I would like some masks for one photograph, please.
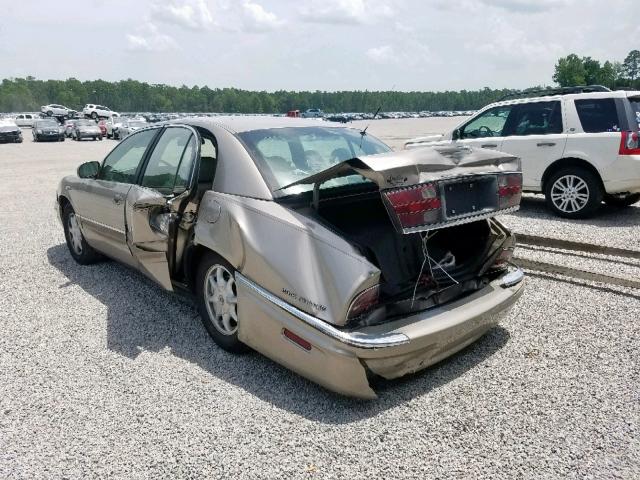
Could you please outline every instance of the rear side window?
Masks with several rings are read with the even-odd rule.
[[[541,102],[529,103],[518,105],[509,120],[505,135],[525,136],[530,135],[559,134],[563,132],[561,109],[561,105],[559,101],[551,101],[549,102]]]
[[[588,133],[613,132],[618,132],[621,130],[617,112],[616,104],[614,99],[583,99],[581,100],[575,100],[576,109],[584,131]]]
[[[640,98],[629,98],[632,109],[632,112],[638,128],[640,129]]]
[[[195,138],[191,131],[185,128],[177,127],[170,127],[165,130],[150,157],[142,181],[142,186],[155,189],[164,194],[170,194],[177,191],[181,191],[188,187],[189,177],[193,162],[196,144]]]

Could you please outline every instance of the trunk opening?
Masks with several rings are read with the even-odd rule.
[[[417,312],[454,299],[483,287],[491,280],[492,275],[484,275],[487,263],[508,236],[490,220],[482,220],[426,232],[403,234],[396,230],[383,203],[379,191],[334,198],[322,199],[316,208],[299,205],[295,210],[320,222],[353,244],[367,260],[380,269],[380,306],[373,312],[357,320],[357,326],[381,323],[396,316]],[[431,262],[424,255],[428,252]]]

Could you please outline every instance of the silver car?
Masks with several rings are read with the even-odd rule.
[[[134,132],[149,125],[145,120],[130,119],[128,120],[124,120],[113,129],[112,133],[113,139],[122,139]]]
[[[424,369],[472,343],[503,318],[523,291],[523,272],[510,264],[515,238],[493,216],[519,208],[522,179],[517,158],[499,152],[450,147],[396,152],[366,132],[318,120],[240,116],[181,120],[140,130],[123,139],[102,161],[81,164],[76,176],[65,177],[58,186],[56,206],[71,256],[83,266],[108,256],[139,270],[167,290],[191,291],[205,327],[218,346],[235,353],[252,348],[333,391],[362,398],[376,398],[368,379],[373,375],[391,379]]]
[[[78,141],[86,138],[90,138],[94,140],[101,140],[103,139],[101,130],[95,121],[87,119],[79,119],[73,123],[73,126],[71,134],[72,138]]]

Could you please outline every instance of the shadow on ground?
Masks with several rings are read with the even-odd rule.
[[[561,218],[552,213],[546,205],[543,195],[525,195],[522,199],[520,210],[511,215],[518,217],[529,218],[540,220],[549,220],[559,222],[565,222],[570,224],[589,225],[601,227],[618,227],[616,228],[634,227],[640,224],[640,203],[637,203],[632,206],[623,208],[613,207],[603,204],[599,210],[592,218],[584,219],[572,220]]]
[[[509,332],[501,327],[494,328],[478,341],[452,357],[420,373],[398,380],[377,382],[376,389],[380,398],[373,401],[362,401],[343,397],[332,393],[256,353],[238,356],[230,354],[216,347],[201,324],[196,310],[190,300],[164,291],[140,274],[115,262],[106,261],[92,266],[80,266],[72,260],[64,243],[47,250],[48,262],[69,280],[60,285],[61,290],[76,285],[107,307],[107,349],[134,360],[143,351],[157,352],[169,348],[172,354],[197,365],[209,374],[244,390],[269,403],[315,421],[332,424],[343,424],[365,419],[430,392],[450,382],[485,360],[505,345],[509,338]]]

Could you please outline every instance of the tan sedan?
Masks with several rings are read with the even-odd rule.
[[[510,264],[515,238],[493,216],[519,208],[522,179],[517,158],[502,153],[464,148],[429,148],[397,152],[365,132],[318,120],[258,117],[214,117],[153,126],[133,133],[115,147],[102,162],[89,162],[78,167],[78,175],[64,178],[59,185],[56,204],[72,258],[84,265],[106,256],[140,270],[167,290],[191,291],[206,329],[219,346],[234,353],[254,349],[325,387],[346,395],[375,399],[369,380],[371,375],[394,378],[426,368],[473,342],[503,318],[522,292],[523,272]]]

